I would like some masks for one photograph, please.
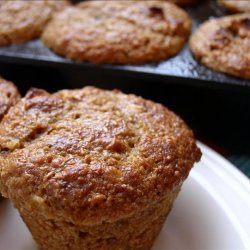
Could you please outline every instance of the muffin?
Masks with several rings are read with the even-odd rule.
[[[218,3],[230,12],[234,13],[243,12],[250,12],[250,1],[246,0],[218,0]]]
[[[37,1],[19,0],[13,0],[9,1],[0,1],[0,46],[4,46],[9,45],[15,43],[20,43],[28,41],[35,38],[39,37],[42,31],[48,22],[52,17],[53,14],[69,4],[69,2],[65,0],[41,0]]]
[[[54,17],[43,32],[42,39],[45,45],[57,53],[68,58],[79,61],[86,61],[98,64],[139,64],[166,59],[176,54],[181,50],[189,35],[191,27],[191,20],[186,12],[175,5],[165,1],[148,1],[107,1],[104,5],[103,1],[86,1],[82,2],[76,7],[69,7]]]
[[[134,95],[127,95],[117,91],[105,91],[90,86],[77,90],[63,90],[53,94],[37,89],[32,89],[5,117],[0,127],[0,192],[12,201],[30,230],[40,249],[86,249],[119,250],[123,249],[144,250],[150,249],[186,178],[194,163],[200,160],[201,154],[197,146],[192,132],[180,118],[163,106]]]
[[[11,82],[5,80],[0,77],[0,123],[1,121],[10,108],[11,107],[17,103],[20,99],[20,95],[18,90],[15,85]]]
[[[191,36],[190,43],[190,48],[197,60],[206,66],[214,70],[234,76],[247,79],[250,79],[250,13],[248,14],[238,14],[210,20],[201,25],[195,33]]]
[[[18,90],[13,83],[5,80],[0,77],[0,122],[1,122],[4,116],[12,106],[16,104],[20,99],[20,95]],[[0,200],[2,197],[0,193],[0,195]]]

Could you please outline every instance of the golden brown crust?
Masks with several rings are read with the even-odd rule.
[[[46,45],[57,53],[75,60],[88,61],[95,63],[125,64],[132,63],[142,63],[161,60],[174,55],[182,48],[190,32],[191,24],[191,20],[185,12],[173,4],[161,1],[107,1],[104,5],[102,1],[87,1],[80,3],[76,8],[68,8],[53,19],[45,30],[42,37],[43,41]]]
[[[200,152],[196,145],[192,132],[182,120],[163,106],[132,95],[126,95],[116,91],[105,91],[91,87],[87,87],[80,90],[65,90],[52,94],[39,90],[31,90],[4,118],[0,126],[0,189],[3,195],[15,200],[23,200],[23,204],[31,206],[39,199],[45,208],[49,211],[52,217],[64,218],[68,221],[77,224],[94,224],[103,221],[109,222],[129,216],[133,212],[145,209],[149,204],[153,204],[164,198],[166,193],[179,187],[186,178],[193,164],[200,159]]]
[[[10,108],[11,107],[17,103],[20,99],[20,95],[18,90],[15,85],[11,82],[5,80],[1,78],[0,79],[0,123],[1,121]]]
[[[226,9],[230,12],[234,13],[243,12],[250,12],[250,1],[248,0],[218,0],[219,5],[223,6]]]
[[[239,14],[211,20],[210,20],[201,25],[198,29],[192,36],[190,40],[190,47],[193,53],[200,62],[208,67],[218,71],[242,78],[250,79],[250,14]]]
[[[42,0],[36,1],[14,0],[9,1],[0,1],[0,46],[8,45],[14,43],[21,43],[32,39],[40,36],[41,33],[45,26],[51,18],[53,14],[69,4],[68,0]]]

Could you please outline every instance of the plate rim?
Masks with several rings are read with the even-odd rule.
[[[227,201],[225,197],[221,196],[221,189],[216,198],[212,192],[208,192],[205,185],[208,185],[208,189],[217,192],[217,188],[212,186],[211,180],[210,178],[206,179],[202,174],[207,171],[213,175],[215,175],[224,182],[228,185],[232,181],[233,185],[228,188],[234,192],[232,195],[236,195],[238,200],[245,204],[246,210],[248,207],[250,211],[250,199],[246,201],[243,197],[247,197],[250,193],[250,181],[247,176],[246,176],[231,163],[226,159],[211,148],[200,142],[198,142],[198,146],[199,146],[203,154],[201,161],[205,165],[198,169],[198,165],[194,167],[190,174],[191,180],[199,182],[204,188],[209,196],[211,194],[217,204],[218,203],[218,198],[223,200],[219,202],[222,209],[225,202],[228,210],[228,205]],[[248,230],[241,221],[237,221],[237,214],[229,205],[229,214],[227,214],[228,219],[233,223],[239,233],[240,238],[245,248],[243,249],[250,249],[250,212],[247,219],[249,222],[249,233]],[[239,191],[242,195],[237,195]]]
[[[232,193],[233,191],[232,196],[234,199],[230,200],[223,195],[223,190],[219,188],[221,184],[219,184],[214,188],[211,181],[207,181],[199,172],[200,171],[191,171],[191,175],[196,181],[200,182],[204,186],[208,182],[208,186],[209,190],[207,190],[220,205],[225,208],[228,216],[239,231],[242,240],[244,244],[246,249],[250,249],[250,185],[250,181],[246,175],[224,157],[218,153],[214,150],[199,141],[197,142],[203,154],[201,161],[206,165],[206,169],[204,171],[208,171],[214,176],[223,182],[222,188],[226,186]],[[230,207],[230,202],[232,205],[235,199],[240,202],[243,210],[239,212],[234,206]],[[217,200],[219,196],[220,200]]]

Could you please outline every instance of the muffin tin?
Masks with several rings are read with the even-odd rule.
[[[8,63],[32,65],[51,67],[61,70],[65,73],[69,71],[72,79],[69,79],[73,82],[75,77],[72,73],[72,69],[77,71],[78,79],[82,77],[83,78],[88,75],[98,74],[102,75],[101,79],[105,80],[107,73],[118,77],[123,75],[128,78],[132,78],[138,81],[146,80],[157,81],[166,84],[172,83],[176,84],[189,85],[201,87],[210,87],[220,89],[230,89],[250,92],[250,81],[229,76],[211,70],[199,64],[193,57],[189,49],[187,44],[180,53],[170,59],[156,63],[140,65],[96,65],[88,63],[74,62],[57,55],[44,46],[40,40],[34,40],[23,44],[4,47],[0,47],[0,62],[4,63]],[[207,0],[198,5],[186,8],[186,9],[193,19],[193,30],[195,30],[199,24],[210,18],[215,17],[222,16],[226,14],[222,8],[218,6],[215,0]]]

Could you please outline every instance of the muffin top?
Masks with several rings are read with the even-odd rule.
[[[12,0],[10,1],[0,1],[0,46],[8,45],[14,43],[19,43],[24,42],[39,36],[42,31],[47,23],[52,17],[53,14],[69,4],[68,0],[32,0],[34,1],[26,0]]]
[[[190,38],[190,48],[197,59],[206,66],[218,71],[242,78],[250,79],[250,13],[243,14],[239,14],[216,18],[204,22]]]
[[[8,112],[9,108],[17,103],[20,99],[20,95],[18,90],[14,85],[14,84],[10,82],[0,78],[0,123],[6,113]]]
[[[196,145],[192,132],[180,118],[163,106],[134,95],[127,95],[117,91],[106,91],[91,87],[87,87],[77,90],[63,90],[53,94],[37,89],[32,89],[5,117],[0,127],[0,189],[3,195],[19,202],[23,201],[23,209],[27,206],[44,206],[44,211],[52,216],[62,216],[70,222],[89,224],[111,221],[127,216],[140,209],[144,209],[150,204],[160,201],[167,192],[179,187],[186,178],[193,164],[200,159],[201,154]]]
[[[75,7],[68,7],[62,12],[56,15],[43,32],[42,39],[44,44],[59,54],[74,60],[82,61],[86,61],[99,64],[103,63],[116,64],[137,64],[162,60],[174,55],[180,51],[189,36],[191,28],[191,22],[190,18],[186,12],[175,5],[165,1],[153,0],[155,1],[128,1],[83,1]]]

